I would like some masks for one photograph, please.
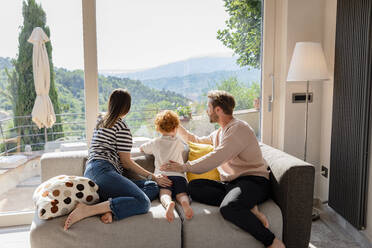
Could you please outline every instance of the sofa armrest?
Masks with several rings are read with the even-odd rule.
[[[261,148],[263,156],[271,170],[272,192],[272,196],[274,200],[279,206],[282,212],[283,218],[283,240],[287,248],[307,248],[310,240],[311,227],[312,221],[312,212],[314,185],[315,170],[314,166],[290,155],[286,153],[263,144],[262,143]]]

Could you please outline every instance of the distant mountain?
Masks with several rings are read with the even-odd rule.
[[[152,89],[144,85],[141,81],[108,76],[99,76],[98,80],[99,90],[99,102],[101,110],[106,110],[109,96],[112,91],[117,88],[126,88],[131,93],[132,99],[132,110],[141,110],[147,107],[145,105],[156,105],[157,103],[167,101],[167,102],[182,105],[187,105],[190,100],[177,93],[163,90]],[[82,70],[71,71],[60,68],[55,68],[56,77],[55,78],[60,102],[62,107],[71,112],[84,112],[85,107],[84,102],[84,74]]]
[[[168,108],[172,106],[184,105],[188,105],[190,100],[179,94],[165,90],[157,90],[144,85],[141,81],[124,78],[105,76],[100,75],[98,79],[99,85],[99,98],[100,110],[106,110],[107,106],[108,98],[113,89],[118,88],[127,88],[132,96],[132,107],[133,113],[138,112],[136,117],[142,116],[143,109],[148,108]],[[85,111],[84,96],[84,74],[82,70],[71,71],[61,68],[55,67],[55,82],[62,112],[77,113],[81,113]],[[5,72],[4,68],[12,68],[9,58],[4,58],[0,57],[0,63],[3,67],[0,68],[0,111],[11,112],[12,106],[6,95],[9,94],[6,86],[8,85],[8,78]]]
[[[207,56],[205,57],[191,58],[186,60],[175,62],[160,66],[148,69],[132,72],[109,71],[100,71],[101,74],[106,75],[111,75],[124,78],[125,77],[133,79],[142,80],[165,78],[174,77],[181,77],[194,74],[209,73],[219,71],[233,71],[243,69],[237,65],[236,62],[237,57],[229,56]]]
[[[252,82],[260,82],[260,71],[256,69],[249,70],[247,69],[241,69],[234,71],[217,71],[209,73],[202,73],[189,75],[181,77],[168,77],[164,78],[143,80],[142,82],[148,87],[160,90],[166,90],[175,92],[195,101],[200,101],[205,93],[212,89],[215,89],[217,84],[228,78],[235,77],[241,82],[248,87],[250,86]]]
[[[142,106],[152,103],[159,103],[166,104],[166,102],[184,105],[188,103],[190,99],[194,101],[200,101],[209,90],[215,89],[217,84],[228,78],[235,77],[249,88],[251,83],[260,81],[260,71],[256,69],[241,68],[236,65],[234,57],[215,57],[210,56],[185,60],[134,73],[113,74],[116,76],[103,75],[99,75],[100,101],[101,108],[105,107],[109,93],[115,88],[120,87],[128,88],[132,94],[135,105]],[[84,79],[82,70],[72,71],[60,68],[55,68],[55,78],[60,102],[64,112],[84,112]],[[7,77],[3,68],[12,68],[11,59],[0,57],[0,91],[6,91]],[[10,102],[0,94],[1,109],[9,111],[12,108]]]
[[[2,57],[0,57],[0,70],[5,68],[9,68],[8,69],[13,67],[12,63],[11,62],[11,58],[7,57],[6,58]]]

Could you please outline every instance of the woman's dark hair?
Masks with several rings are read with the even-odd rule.
[[[103,117],[97,124],[97,128],[110,128],[116,123],[118,119],[129,112],[131,105],[131,96],[129,92],[125,89],[115,89],[111,94],[109,98],[108,106],[108,110],[107,112]]]

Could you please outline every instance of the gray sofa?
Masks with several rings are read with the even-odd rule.
[[[188,248],[227,247],[231,248],[240,247],[264,247],[250,235],[222,218],[217,207],[205,205],[194,201],[192,205],[194,212],[193,220],[185,220],[181,208],[176,208],[174,222],[168,223],[165,218],[165,211],[158,200],[154,200],[147,214],[135,216],[108,224],[101,223],[98,216],[87,218],[77,223],[67,231],[62,230],[66,216],[48,220],[40,220],[36,213],[31,227],[30,240],[32,248],[97,247],[115,248],[120,247],[153,247],[172,248],[181,247]],[[271,170],[272,188],[272,198],[258,207],[268,218],[271,230],[275,235],[283,240],[288,248],[307,248],[310,238],[314,180],[314,166],[276,149],[262,144],[261,148],[263,155]],[[60,174],[75,175],[83,175],[87,152],[65,152],[44,154],[41,159],[41,177],[43,181]],[[135,158],[140,165],[149,170],[153,170],[153,156],[140,156]],[[127,172],[126,176],[136,178],[136,175]]]

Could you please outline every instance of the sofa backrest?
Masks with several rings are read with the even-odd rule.
[[[55,176],[60,175],[71,175],[82,176],[84,172],[88,153],[87,151],[69,151],[67,152],[55,152],[47,153],[43,154],[40,162],[41,164],[41,181],[43,182]]]
[[[84,172],[88,153],[87,151],[71,151],[67,152],[59,152],[45,153],[41,159],[41,178],[42,182],[52,177],[64,174],[82,176]],[[313,170],[313,166],[293,156],[264,144],[260,144],[261,149],[265,160],[271,169],[275,181],[280,182],[285,173],[291,172],[289,169],[301,168],[304,169]],[[136,162],[146,169],[152,172],[154,171],[154,157],[150,155],[135,157]],[[136,175],[130,172],[126,171],[127,176],[131,178],[136,178]],[[185,149],[184,159],[187,160],[188,149]]]
[[[70,175],[83,176],[88,155],[88,151],[70,151],[68,152],[58,152],[46,153],[42,155],[41,162],[41,181],[43,182],[55,176],[62,175]],[[144,155],[133,158],[133,160],[150,172],[154,172],[154,157],[151,155]],[[131,179],[142,179],[138,175],[128,170],[124,170],[124,175]],[[186,162],[188,158],[188,152],[189,150],[187,145],[185,145],[185,150],[183,154],[184,161]]]
[[[59,152],[45,153],[41,159],[41,178],[42,182],[52,177],[64,174],[82,176],[84,172],[88,154],[87,151],[71,151],[67,152]],[[279,183],[287,177],[290,176],[295,176],[294,174],[299,168],[303,173],[307,171],[311,174],[314,169],[312,165],[286,153],[264,144],[260,144],[263,156],[265,160],[272,172],[272,178],[274,182]],[[136,162],[146,169],[152,172],[154,171],[154,157],[150,155],[145,155],[134,158]],[[125,174],[131,178],[138,178],[133,173],[126,171]],[[188,149],[186,150],[184,157],[186,161]],[[275,191],[275,185],[273,189]]]

